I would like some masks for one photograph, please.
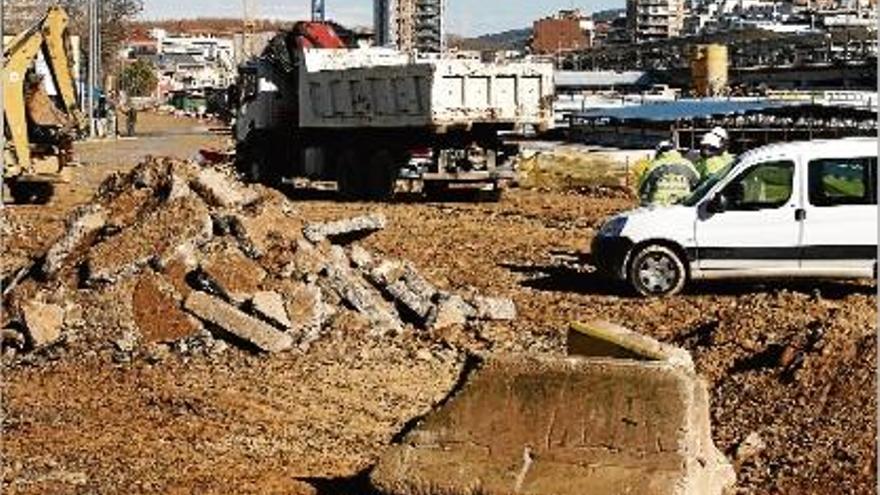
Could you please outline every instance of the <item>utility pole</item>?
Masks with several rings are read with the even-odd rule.
[[[0,68],[6,67],[4,35],[5,37],[5,19],[4,10],[5,0],[0,0],[0,46]],[[0,150],[0,209],[2,209],[6,199],[5,188],[5,157],[6,155],[5,150]],[[4,84],[0,84],[0,128],[4,133],[4,144],[5,142],[5,115],[4,92],[3,88]]]
[[[88,12],[89,40],[87,86],[86,90],[87,100],[87,111],[89,123],[89,137],[93,139],[96,135],[95,108],[95,94],[97,74],[98,45],[97,32],[99,31],[97,23],[97,0],[88,0],[88,4],[87,8]]]
[[[256,18],[257,0],[243,0],[243,11],[244,15],[243,22],[243,30],[242,47],[243,55],[242,59],[248,59],[255,55],[253,43],[253,39],[256,27]]]

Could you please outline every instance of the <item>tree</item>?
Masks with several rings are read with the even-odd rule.
[[[120,78],[120,87],[131,96],[151,96],[158,83],[158,77],[155,69],[149,61],[142,59],[138,59],[124,68]]]

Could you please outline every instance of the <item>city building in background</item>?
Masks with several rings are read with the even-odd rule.
[[[638,42],[662,40],[680,36],[683,30],[684,22],[684,7],[683,0],[627,0],[627,19],[632,41]]]
[[[374,0],[374,27],[376,44],[380,46],[392,46],[408,52],[441,52],[445,50],[444,0]]]
[[[593,46],[596,30],[592,19],[578,10],[563,10],[554,16],[541,19],[534,22],[532,44],[532,52],[542,54],[553,54],[562,52],[587,49]]]

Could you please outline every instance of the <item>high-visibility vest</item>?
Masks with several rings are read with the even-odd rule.
[[[672,151],[663,154],[653,161],[648,169],[640,178],[639,194],[642,204],[663,205],[672,204],[688,196],[699,181],[699,174],[693,164],[676,151]]]
[[[730,164],[734,160],[733,156],[726,152],[725,152],[720,155],[713,156],[706,158],[700,158],[695,164],[696,168],[699,173],[702,180],[704,180],[716,174]]]

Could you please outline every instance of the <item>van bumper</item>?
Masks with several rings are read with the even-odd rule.
[[[592,261],[599,272],[607,276],[620,280],[626,280],[626,272],[625,265],[630,252],[634,245],[633,241],[626,237],[609,237],[595,236],[591,245],[591,255]]]

